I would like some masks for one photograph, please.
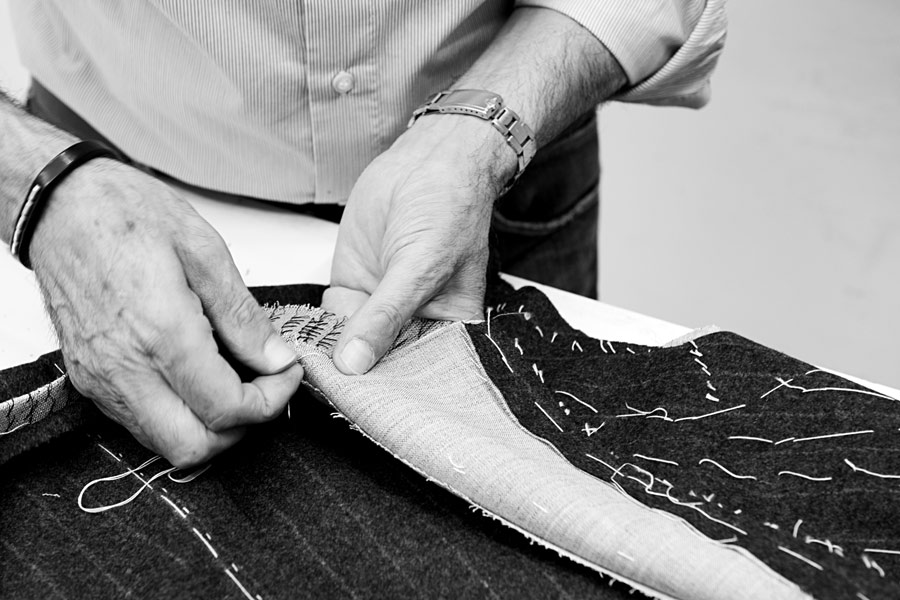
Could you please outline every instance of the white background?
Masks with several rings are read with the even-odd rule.
[[[900,388],[900,350],[895,340],[900,330],[900,35],[900,3],[895,0],[749,0],[729,3],[730,29],[726,50],[713,81],[713,102],[701,111],[611,104],[601,111],[604,178],[601,250],[601,294],[604,301],[691,327],[714,323],[813,363]],[[0,0],[0,84],[19,95],[27,88],[27,75],[18,63],[7,14],[7,0]]]

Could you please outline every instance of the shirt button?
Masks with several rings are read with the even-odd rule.
[[[352,90],[355,84],[355,79],[353,75],[346,71],[341,71],[335,75],[332,81],[332,87],[337,93],[346,94]]]

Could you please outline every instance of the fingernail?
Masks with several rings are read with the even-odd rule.
[[[271,336],[267,341],[264,348],[264,353],[267,360],[273,369],[277,369],[284,370],[296,361],[296,354],[292,348],[279,336]]]
[[[368,343],[359,338],[354,338],[345,346],[341,354],[341,358],[344,364],[353,374],[360,375],[365,373],[371,368],[375,361],[374,353]]]

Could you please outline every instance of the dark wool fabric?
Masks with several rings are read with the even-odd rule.
[[[576,466],[618,486],[639,502],[680,516],[709,537],[744,547],[775,570],[818,598],[897,598],[900,591],[900,526],[897,515],[900,500],[900,405],[894,400],[731,333],[715,333],[673,348],[657,348],[593,339],[567,325],[544,295],[531,288],[518,291],[495,286],[491,302],[490,336],[504,355],[490,341],[485,323],[466,326],[484,366],[522,425],[557,448]]]
[[[291,402],[291,415],[252,429],[239,445],[213,461],[211,469],[184,485],[161,477],[131,503],[99,514],[84,513],[77,505],[78,494],[89,481],[125,472],[153,456],[119,427],[104,419],[89,401],[76,397],[60,414],[79,408],[63,434],[42,445],[41,431],[50,418],[0,439],[0,447],[14,441],[21,451],[0,468],[0,598],[316,598],[489,597],[626,599],[626,585],[609,586],[604,578],[526,540],[522,535],[472,511],[465,502],[432,484],[332,416],[330,409],[302,394]],[[142,486],[135,475],[94,485],[84,494],[84,505],[94,507],[122,501]],[[253,290],[261,303],[319,303],[322,287],[288,286]],[[7,382],[7,371],[0,374],[8,390],[36,387],[59,374],[38,364],[33,371],[21,367]],[[139,471],[145,480],[167,467],[161,460]]]

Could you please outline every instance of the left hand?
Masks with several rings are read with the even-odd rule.
[[[488,238],[493,202],[516,169],[516,157],[501,135],[486,121],[463,115],[431,115],[422,117],[364,170],[351,192],[339,231],[331,275],[331,285],[323,299],[323,306],[332,313],[352,314],[334,351],[334,364],[345,374],[364,374],[389,350],[403,325],[414,315],[434,319],[461,320],[482,319],[488,249]]]

